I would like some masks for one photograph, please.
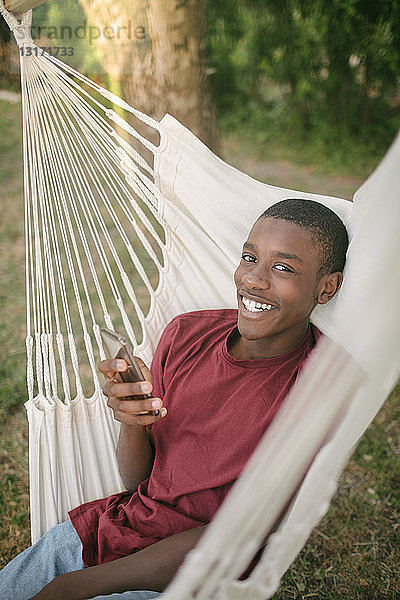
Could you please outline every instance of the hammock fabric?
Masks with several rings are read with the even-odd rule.
[[[96,364],[104,355],[98,327],[124,329],[136,351],[148,364],[163,329],[171,317],[189,310],[236,306],[232,274],[240,256],[241,245],[254,221],[268,206],[286,197],[308,197],[328,205],[346,222],[351,239],[343,286],[335,300],[313,312],[313,321],[326,334],[253,457],[209,528],[164,595],[167,600],[265,598],[273,596],[283,575],[327,509],[341,471],[353,447],[400,377],[400,321],[398,317],[400,236],[399,168],[400,137],[379,167],[355,195],[354,202],[283,189],[259,183],[221,161],[169,114],[157,123],[63,63],[40,51],[20,54],[23,109],[26,252],[28,400],[26,406],[29,420],[32,540],[65,517],[69,507],[122,489],[115,457],[117,427],[102,395]],[[35,48],[30,36],[30,12],[18,19],[0,7],[21,48]],[[247,581],[238,581],[277,518],[293,497],[276,533],[271,534],[258,564]],[[160,134],[160,145],[154,146],[121,116],[153,128]],[[151,153],[154,167],[142,157]]]

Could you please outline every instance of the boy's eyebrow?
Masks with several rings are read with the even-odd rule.
[[[303,259],[296,255],[288,253],[277,251],[273,251],[272,254],[274,256],[285,259],[292,259],[302,264],[304,263]],[[256,246],[251,242],[247,241],[243,244],[243,249],[249,249],[255,251],[257,250]]]
[[[297,261],[302,264],[304,263],[303,259],[302,259],[296,255],[292,254],[285,253],[283,252],[276,251],[271,253],[274,254],[272,255],[285,259],[292,259]]]
[[[247,241],[243,244],[243,249],[247,248],[248,249],[256,251],[256,246],[252,243]]]

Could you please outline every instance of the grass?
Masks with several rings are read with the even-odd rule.
[[[0,441],[0,564],[4,565],[9,559],[29,544],[28,477],[27,452],[27,424],[23,404],[26,399],[25,364],[25,347],[24,343],[25,329],[24,257],[23,222],[23,206],[20,111],[20,106],[0,101],[0,112],[2,116],[0,123],[0,194],[1,209],[0,232]]]
[[[278,102],[274,110],[271,106],[268,110],[255,106],[245,112],[238,110],[227,113],[220,119],[220,126],[224,138],[228,138],[233,143],[238,143],[248,149],[260,158],[274,160],[278,159],[287,160],[304,166],[313,165],[319,173],[351,176],[357,173],[365,178],[380,161],[397,132],[400,125],[399,118],[393,118],[390,123],[386,120],[382,129],[375,127],[361,136],[340,130],[337,123],[333,124],[320,119],[304,129],[302,121],[294,117],[294,113],[283,104]]]
[[[336,496],[327,514],[313,533],[308,543],[285,576],[276,600],[315,598],[326,600],[397,600],[400,587],[400,534],[399,527],[400,493],[400,447],[399,426],[400,418],[400,387],[396,388],[361,440],[352,458],[340,479]]]
[[[275,596],[277,600],[300,600],[308,598],[323,600],[381,600],[398,598],[400,586],[400,549],[399,538],[400,482],[399,446],[400,388],[396,388],[364,436],[340,480],[336,496],[329,511],[312,535],[308,543],[283,579],[280,590]],[[23,404],[26,398],[25,385],[25,359],[24,336],[25,323],[22,173],[20,131],[20,106],[1,102],[0,141],[1,236],[0,257],[0,303],[1,311],[0,334],[0,427],[1,431],[0,466],[1,483],[0,494],[0,566],[4,564],[29,544],[29,523],[27,475],[27,425]],[[329,180],[315,179],[312,172],[307,171],[310,187],[321,186],[317,191],[323,192]],[[342,177],[333,182],[338,186],[335,194],[342,195],[344,181]],[[274,180],[274,184],[284,185],[285,181]],[[358,179],[345,184],[356,186]],[[291,187],[300,182],[294,177]],[[241,159],[236,148],[235,160]]]
[[[1,157],[0,178],[1,202],[0,245],[0,350],[1,354],[0,367],[1,384],[0,391],[0,424],[6,416],[14,407],[21,406],[21,401],[25,396],[25,350],[24,346],[25,324],[24,268],[23,209],[20,113],[20,105],[12,105],[5,102],[0,102],[2,118],[0,122],[0,153]]]

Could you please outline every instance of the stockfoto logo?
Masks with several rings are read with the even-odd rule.
[[[124,25],[107,25],[100,27],[89,25],[85,19],[82,24],[74,27],[68,25],[56,26],[33,25],[31,30],[33,39],[45,37],[49,40],[55,40],[70,41],[75,39],[82,40],[89,40],[89,46],[96,40],[102,38],[108,40],[117,40],[128,41],[133,40],[139,42],[143,42],[146,37],[146,29],[142,26],[134,26],[130,20]]]

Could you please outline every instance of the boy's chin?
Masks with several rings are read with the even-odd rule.
[[[260,328],[250,325],[246,323],[241,323],[239,318],[238,325],[238,329],[240,336],[249,341],[254,341],[263,339],[268,338],[271,334],[271,332],[260,331]]]

